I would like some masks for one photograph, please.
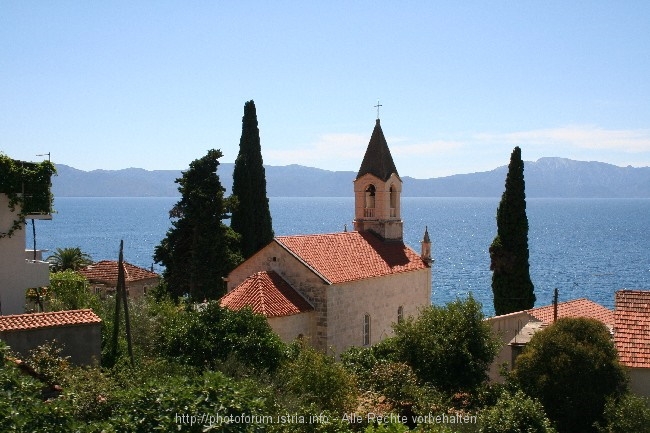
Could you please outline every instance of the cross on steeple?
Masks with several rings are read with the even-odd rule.
[[[379,103],[379,99],[377,102],[377,105],[374,106],[374,108],[377,108],[377,119],[379,119],[379,107],[380,107],[383,105]]]

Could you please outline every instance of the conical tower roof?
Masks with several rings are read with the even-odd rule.
[[[391,155],[388,145],[380,125],[380,120],[376,119],[376,124],[373,131],[357,177],[357,179],[366,174],[370,173],[377,177],[383,181],[387,181],[393,173],[399,176]]]

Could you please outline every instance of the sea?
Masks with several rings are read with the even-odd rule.
[[[529,229],[530,273],[537,299],[536,306],[551,304],[554,289],[558,288],[560,301],[586,297],[611,309],[614,305],[615,291],[626,288],[650,290],[650,199],[584,199],[528,198],[527,205]],[[429,229],[433,254],[431,302],[440,305],[470,295],[483,304],[484,314],[493,315],[490,262],[488,249],[496,233],[496,214],[499,198],[427,198],[402,197],[402,210],[405,243],[418,252],[425,228]],[[178,199],[169,197],[125,198],[88,198],[56,197],[54,206],[56,211],[50,221],[35,221],[36,247],[53,252],[56,248],[79,247],[95,260],[117,260],[120,241],[124,241],[125,260],[133,264],[160,272],[161,268],[152,259],[153,252],[170,227],[169,211]],[[288,235],[338,232],[352,229],[354,197],[271,197],[269,201],[275,235]],[[26,229],[26,248],[33,248],[32,226],[30,221]]]

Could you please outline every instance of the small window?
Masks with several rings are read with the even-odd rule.
[[[375,197],[376,189],[374,185],[371,184],[366,188],[365,193],[365,208],[375,208]]]
[[[397,321],[398,323],[402,323],[404,318],[403,315],[403,306],[399,306],[397,312]]]
[[[365,314],[364,318],[363,333],[363,344],[364,346],[368,346],[370,345],[371,335],[371,318],[369,314]]]

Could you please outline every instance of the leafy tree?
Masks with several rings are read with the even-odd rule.
[[[650,433],[650,401],[646,398],[631,393],[627,393],[618,399],[611,398],[606,402],[604,412],[604,426],[598,426],[599,433],[626,433],[630,432],[641,433]]]
[[[507,392],[502,395],[494,406],[483,410],[480,415],[480,421],[481,425],[479,433],[556,433],[549,420],[546,416],[542,404],[526,395],[521,390],[513,394]]]
[[[481,305],[470,296],[465,300],[458,300],[449,303],[444,307],[433,305],[422,310],[417,318],[411,317],[395,325],[395,346],[400,360],[411,365],[419,379],[444,391],[451,392],[474,389],[487,378],[487,370],[497,352],[499,344],[498,339],[493,335],[489,326],[484,320]]]
[[[273,371],[279,366],[284,356],[284,345],[270,327],[265,317],[254,313],[249,307],[236,312],[222,307],[216,302],[210,302],[198,311],[190,307],[182,314],[173,316],[165,325],[160,336],[159,346],[162,354],[170,359],[175,359],[187,364],[203,368],[217,368],[230,358],[234,358],[245,365],[259,371]]]
[[[92,259],[89,254],[85,253],[78,247],[70,247],[68,248],[57,248],[55,252],[51,255],[47,259],[54,271],[60,271],[71,270],[76,271],[91,264],[92,264]]]
[[[175,179],[182,197],[170,212],[170,218],[173,218],[172,225],[165,237],[155,249],[154,260],[165,266],[163,276],[173,297],[188,295],[195,300],[212,299],[219,298],[225,291],[222,279],[242,260],[239,254],[238,235],[221,221],[227,218],[228,200],[224,199],[224,190],[217,174],[218,160],[222,155],[221,151],[212,149],[203,157],[192,162],[181,178]]]
[[[491,261],[490,268],[493,272],[492,285],[495,313],[500,315],[532,308],[536,299],[533,286],[529,272],[528,223],[526,212],[524,171],[524,164],[521,158],[521,150],[518,146],[512,152],[505,184],[505,189],[497,210],[497,234],[489,249]]]
[[[340,414],[353,409],[356,405],[357,390],[354,376],[347,371],[341,364],[336,362],[332,356],[321,353],[303,343],[299,343],[299,351],[296,357],[282,366],[279,376],[283,388],[299,396],[305,406],[315,405],[318,411],[325,410]]]
[[[527,394],[541,401],[549,418],[556,423],[560,432],[575,433],[592,431],[593,422],[601,420],[607,398],[620,396],[626,388],[626,376],[623,367],[619,364],[616,350],[606,326],[600,322],[593,319],[581,318],[562,318],[545,329],[535,334],[516,361],[512,376]]]
[[[246,259],[273,240],[274,235],[266,190],[266,180],[262,157],[257,117],[254,101],[245,102],[239,153],[235,163],[233,175],[233,195],[237,197],[237,205],[233,211],[231,225],[234,230],[241,235],[241,248],[242,254]]]
[[[46,302],[46,309],[50,311],[72,310],[77,309],[84,309],[88,308],[97,309],[99,302],[99,298],[89,290],[87,279],[82,275],[71,270],[67,270],[59,272],[55,272],[50,275],[50,285]]]

